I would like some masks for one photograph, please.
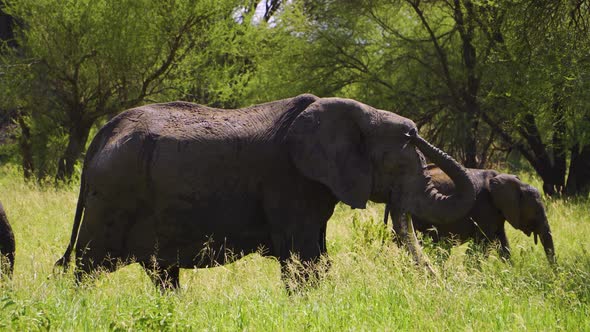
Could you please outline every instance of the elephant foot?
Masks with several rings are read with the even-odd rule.
[[[10,279],[12,276],[14,268],[14,257],[15,256],[10,253],[5,255],[1,253],[0,254],[0,278],[6,277],[6,278]]]
[[[146,263],[141,261],[142,266],[154,284],[161,292],[165,292],[178,289],[180,287],[179,280],[179,274],[180,268],[176,265],[172,265],[165,267],[163,267],[159,264],[155,262]]]
[[[285,261],[281,261],[281,278],[289,295],[299,294],[303,292],[307,289],[316,287],[328,272],[331,266],[331,261],[328,259],[317,259],[306,261],[301,261],[292,258]]]
[[[76,285],[80,286],[81,285],[89,280],[93,280],[104,273],[112,272],[123,266],[128,264],[128,262],[119,258],[108,257],[91,257],[86,255],[86,256],[77,257],[74,272]]]

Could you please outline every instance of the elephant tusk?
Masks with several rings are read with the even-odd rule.
[[[404,145],[403,143],[402,150],[406,148],[407,146],[411,141],[411,140],[416,138],[417,134],[417,130],[413,128],[408,132],[403,135],[407,138],[407,140]]]
[[[404,134],[408,139],[416,138],[417,136],[417,130],[415,128],[411,128],[409,132]]]

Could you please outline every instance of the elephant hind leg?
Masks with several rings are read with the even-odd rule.
[[[163,292],[170,290],[174,290],[180,288],[179,279],[179,273],[180,269],[178,265],[176,264],[164,266],[156,261],[158,260],[154,259],[148,262],[142,261],[140,263],[156,287],[157,287]]]
[[[74,272],[76,281],[79,284],[90,278],[91,279],[103,273],[112,272],[129,263],[118,258],[108,256],[99,257],[82,254],[79,252],[76,259],[76,267]]]

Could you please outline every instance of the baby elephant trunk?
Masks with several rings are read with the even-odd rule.
[[[555,250],[552,236],[550,228],[548,224],[540,226],[535,232],[535,238],[539,236],[542,245],[543,245],[546,256],[550,264],[552,265],[556,264]]]

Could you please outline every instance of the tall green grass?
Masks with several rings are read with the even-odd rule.
[[[296,295],[288,295],[281,282],[278,262],[254,254],[227,266],[198,270],[181,270],[181,290],[161,295],[138,265],[131,265],[78,287],[73,283],[73,274],[53,275],[53,263],[61,256],[69,239],[78,190],[76,186],[55,188],[24,183],[14,169],[0,167],[0,196],[12,224],[17,242],[17,259],[13,281],[3,280],[0,286],[0,330],[214,330],[226,331],[249,330],[292,331],[391,330],[460,330],[477,331],[568,330],[575,331],[590,330],[589,308],[590,298],[590,221],[588,199],[548,200],[546,204],[554,236],[559,265],[554,271],[548,265],[541,246],[534,246],[532,239],[512,229],[508,232],[513,251],[512,265],[504,263],[494,254],[473,264],[474,258],[466,255],[464,247],[454,249],[450,258],[435,265],[441,277],[433,278],[414,266],[409,255],[392,244],[382,225],[382,205],[371,205],[365,210],[353,210],[340,204],[328,225],[328,244],[332,267],[320,284]],[[436,256],[436,249],[426,251],[430,257]]]

